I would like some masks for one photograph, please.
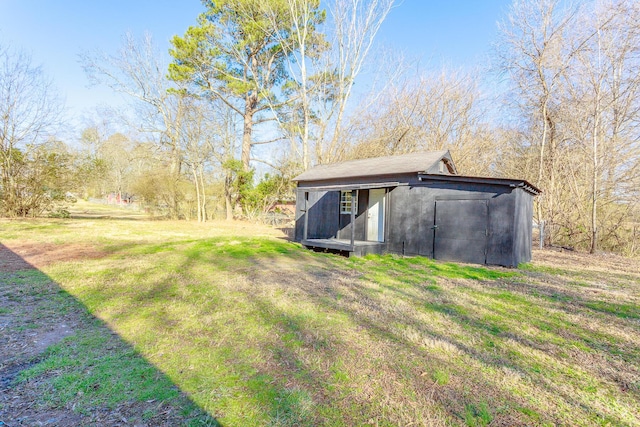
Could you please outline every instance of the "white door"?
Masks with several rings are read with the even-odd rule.
[[[369,197],[367,215],[367,241],[373,241],[384,242],[384,223],[385,201],[385,189],[371,189],[369,192]]]

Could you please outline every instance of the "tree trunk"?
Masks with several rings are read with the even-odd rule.
[[[596,116],[594,119],[594,127],[592,141],[593,146],[592,149],[592,165],[593,169],[592,174],[592,183],[591,181],[592,191],[591,216],[591,226],[592,232],[591,238],[590,253],[593,254],[597,251],[597,213],[598,191],[598,142],[597,131],[599,124],[599,111],[596,111]]]
[[[179,149],[174,147],[173,150],[171,164],[171,175],[173,178],[172,182],[171,197],[171,206],[172,204],[170,215],[172,219],[178,219],[180,210],[179,203],[179,190],[177,184],[180,179],[181,162]]]
[[[304,97],[303,104],[304,104],[303,109],[304,119],[302,141],[302,148],[303,154],[302,158],[304,171],[308,169],[310,161],[309,160],[309,133],[310,119],[309,108],[306,93],[302,96]]]
[[[192,164],[192,171],[196,193],[197,218],[198,222],[202,222],[201,213],[201,201],[199,183],[196,167]]]
[[[308,95],[306,61],[305,63],[306,53],[306,41],[304,39],[299,43],[301,56],[300,67],[301,74],[302,92],[303,123],[302,144],[302,157],[303,169],[306,170],[309,168],[309,143],[310,109]]]
[[[252,144],[252,138],[253,118],[258,101],[257,94],[253,93],[249,93],[246,97],[245,111],[243,119],[243,133],[241,159],[244,171],[250,170],[250,160]]]
[[[549,191],[546,199],[547,205],[547,209],[545,222],[553,227],[548,227],[549,245],[553,245],[554,238],[553,229],[554,222],[557,220],[555,212],[555,204],[556,200],[555,195],[556,176],[557,174],[556,167],[557,151],[556,124],[549,118],[548,128],[549,130],[548,147],[549,169]]]
[[[227,172],[227,175],[225,177],[224,194],[225,200],[226,216],[226,220],[229,221],[233,219],[233,202],[231,194],[231,179],[230,172]]]
[[[542,187],[542,183],[544,167],[544,160],[546,143],[547,135],[547,126],[548,124],[546,111],[546,100],[543,106],[542,110],[543,120],[543,127],[539,153],[538,176],[536,184],[537,186]],[[538,224],[545,220],[544,219],[543,199],[539,197],[536,206],[536,213]]]
[[[206,196],[204,180],[204,172],[203,167],[201,164],[199,167],[200,180],[201,194],[202,194],[201,199],[202,223],[207,221],[206,206]]]
[[[231,198],[229,194],[226,194],[225,197],[226,216],[226,220],[229,221],[233,220],[233,209],[232,202]]]
[[[169,139],[170,141],[171,153],[169,169],[172,180],[172,186],[170,190],[170,209],[169,215],[171,219],[179,219],[180,214],[179,197],[179,190],[177,184],[180,179],[182,160],[182,156],[179,144],[179,134],[178,130],[181,125],[181,113],[176,116],[176,122],[169,126],[168,131]]]

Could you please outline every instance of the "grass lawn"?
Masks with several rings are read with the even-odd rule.
[[[148,412],[141,419],[162,420],[161,403],[181,409],[184,424],[238,426],[464,425],[469,426],[525,425],[620,426],[640,425],[640,262],[612,256],[593,256],[544,251],[534,252],[535,261],[516,270],[441,263],[422,258],[379,256],[351,259],[308,251],[283,239],[278,230],[241,223],[188,223],[87,217],[63,220],[0,221],[0,242],[38,268],[0,272],[0,287],[15,286],[35,294],[46,289],[56,296],[40,302],[45,314],[57,310],[83,312],[72,333],[55,342],[17,374],[12,386],[28,385],[38,391],[40,408],[66,408],[81,416],[99,407],[117,407],[125,402],[142,402]],[[0,320],[21,308],[0,308]]]

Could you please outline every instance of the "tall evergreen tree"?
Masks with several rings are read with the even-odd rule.
[[[290,81],[289,72],[286,65],[286,58],[293,53],[284,47],[283,40],[291,39],[292,23],[290,10],[285,0],[205,0],[206,11],[197,18],[198,25],[190,27],[183,37],[175,36],[172,40],[173,47],[170,52],[174,59],[169,68],[169,75],[172,80],[189,83],[198,95],[220,99],[243,119],[241,162],[245,170],[249,169],[252,146],[263,144],[272,141],[256,141],[253,135],[254,127],[273,118],[270,114],[287,101],[280,99],[283,87]],[[282,25],[275,27],[270,24],[274,18]]]

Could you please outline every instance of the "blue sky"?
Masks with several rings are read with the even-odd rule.
[[[35,63],[43,65],[48,75],[52,77],[66,99],[71,115],[79,115],[98,104],[114,102],[114,97],[105,89],[90,87],[78,61],[78,54],[83,51],[98,49],[114,53],[121,44],[121,37],[127,30],[138,36],[146,31],[150,32],[159,48],[168,50],[170,38],[176,34],[182,35],[203,9],[200,0],[0,0],[0,43],[22,48],[31,53]],[[424,65],[437,66],[442,63],[453,67],[474,68],[485,62],[496,32],[496,23],[505,16],[510,0],[404,0],[396,6],[384,24],[377,41],[380,46],[404,52],[407,57],[419,59]]]
[[[391,13],[385,22],[377,41],[404,51],[407,55],[415,55],[423,60],[455,66],[474,68],[489,52],[490,46],[495,38],[498,21],[504,19],[512,0],[403,0]]]

